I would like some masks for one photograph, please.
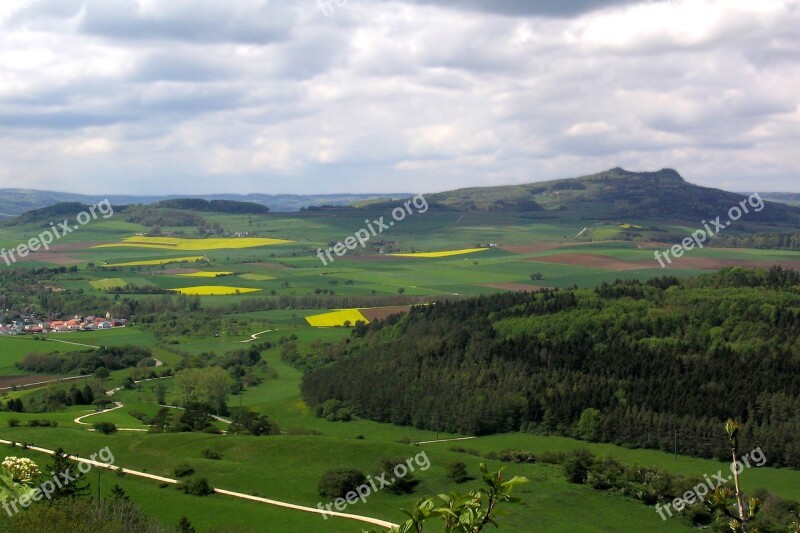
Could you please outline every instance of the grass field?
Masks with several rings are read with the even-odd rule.
[[[322,295],[316,308],[291,308],[284,297],[319,295],[323,290],[354,298],[403,294],[426,301],[542,287],[591,287],[620,278],[644,279],[667,274],[691,277],[730,264],[763,265],[800,265],[800,252],[703,248],[662,270],[654,258],[653,251],[670,245],[620,239],[620,232],[635,230],[687,235],[697,225],[691,221],[591,220],[591,238],[574,238],[588,223],[579,212],[556,219],[546,214],[430,211],[395,225],[382,236],[383,242],[354,250],[323,267],[315,251],[342,240],[385,212],[367,209],[257,215],[202,214],[208,221],[222,225],[227,232],[255,232],[252,239],[194,239],[129,237],[148,229],[119,219],[98,222],[64,238],[65,249],[53,254],[33,254],[27,266],[48,267],[78,265],[79,272],[56,274],[48,283],[61,290],[82,291],[88,297],[105,297],[104,291],[117,286],[152,287],[199,295],[201,307],[209,308],[269,297],[282,304],[273,309],[248,312],[229,317],[248,324],[214,338],[175,334],[174,344],[159,344],[145,325],[103,331],[48,335],[45,342],[26,337],[0,336],[0,376],[20,376],[15,364],[29,352],[67,352],[101,346],[137,345],[152,348],[166,370],[175,369],[187,355],[221,354],[248,347],[251,334],[267,331],[257,338],[277,345],[282,337],[296,336],[300,352],[313,353],[321,343],[343,341],[351,330],[336,326],[367,320],[358,309],[328,309]],[[109,445],[120,465],[170,477],[175,464],[186,461],[216,486],[315,507],[320,500],[316,487],[321,474],[332,467],[355,467],[375,475],[383,456],[411,457],[423,450],[430,456],[431,468],[417,476],[422,481],[415,494],[404,496],[379,493],[347,511],[398,521],[404,519],[398,508],[409,508],[420,495],[473,488],[476,481],[458,487],[445,476],[446,465],[461,459],[474,476],[481,458],[449,450],[455,444],[484,454],[510,448],[534,452],[585,448],[632,463],[653,465],[678,474],[713,474],[725,464],[656,452],[518,433],[415,446],[406,443],[463,437],[409,427],[366,421],[332,422],[316,417],[300,395],[301,372],[281,359],[281,347],[274,346],[263,354],[274,375],[228,400],[231,409],[243,405],[265,414],[281,428],[283,434],[265,437],[200,434],[149,434],[130,431],[101,436],[72,421],[90,410],[86,405],[47,413],[0,413],[0,437],[88,454]],[[528,476],[533,481],[520,491],[525,504],[500,519],[501,531],[522,531],[589,532],[691,531],[680,517],[663,523],[653,509],[631,499],[567,483],[557,466],[509,464],[508,473]],[[189,497],[155,482],[103,473],[104,494],[117,482],[148,513],[173,526],[185,514],[201,532],[213,527],[286,532],[359,532],[361,525],[219,496]],[[122,390],[114,396],[125,408],[89,417],[86,422],[110,421],[124,428],[143,428],[131,411],[155,414],[155,382],[144,382],[139,390]],[[742,480],[746,489],[762,486],[787,497],[798,498],[800,472],[765,468],[747,470]],[[34,225],[0,229],[0,245],[12,246],[41,230]],[[11,417],[22,421],[44,417],[58,422],[58,428],[7,427]],[[129,371],[114,371],[106,387],[119,386]],[[219,450],[224,458],[216,462],[200,456],[204,448]],[[170,295],[119,295],[144,302]],[[177,398],[172,379],[164,379],[169,401]],[[25,397],[33,391],[7,391],[7,397]],[[191,278],[202,278],[202,286],[186,287]],[[202,257],[177,253],[203,250]]]
[[[120,278],[106,278],[106,279],[91,281],[90,284],[94,288],[103,290],[104,289],[109,289],[117,287],[121,287],[125,286],[128,282],[124,279]]]

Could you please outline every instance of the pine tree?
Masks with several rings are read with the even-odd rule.
[[[49,468],[52,476],[57,476],[58,482],[52,496],[53,500],[66,497],[73,498],[86,495],[90,489],[88,483],[80,482],[81,473],[77,470],[76,466],[67,456],[64,450],[60,447],[53,453],[53,462]]]
[[[196,533],[196,530],[185,516],[180,519],[176,530],[180,533]]]
[[[112,489],[110,497],[114,501],[129,501],[130,499],[123,489],[116,483]]]

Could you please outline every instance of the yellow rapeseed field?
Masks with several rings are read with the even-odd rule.
[[[344,326],[345,322],[349,321],[352,326],[358,321],[362,321],[369,324],[369,320],[357,309],[343,309],[322,314],[305,317],[307,322],[314,327],[329,327]]]
[[[98,245],[92,248],[128,247],[188,251],[200,251],[226,249],[239,249],[291,243],[292,241],[279,239],[263,238],[221,238],[187,239],[171,237],[156,237],[136,236],[123,239],[122,242]]]
[[[203,256],[193,256],[189,257],[184,257],[165,259],[146,260],[102,265],[106,268],[117,267],[153,266],[163,265],[175,263],[194,262],[204,261],[207,259]]]
[[[203,271],[199,271],[200,272],[178,274],[178,276],[189,277],[214,278],[224,276],[229,276],[233,275],[233,272],[221,272]]]
[[[434,258],[447,257],[480,252],[488,250],[488,248],[472,248],[470,249],[466,249],[447,251],[431,252],[409,253],[405,253],[389,254],[398,257],[427,258]]]
[[[262,290],[260,289],[226,286],[196,286],[194,287],[187,287],[173,290],[182,294],[189,295],[212,296],[242,294],[256,292]]]

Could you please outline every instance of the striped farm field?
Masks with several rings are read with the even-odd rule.
[[[118,287],[123,287],[129,283],[121,278],[106,278],[106,279],[91,281],[89,282],[92,287],[102,290],[115,288]]]
[[[197,286],[191,287],[172,289],[181,294],[189,295],[210,296],[232,295],[250,293],[260,291],[260,289],[226,286]]]
[[[177,274],[178,276],[187,277],[214,278],[233,275],[233,272],[222,272],[202,271],[191,273],[185,273]]]
[[[121,267],[152,266],[156,266],[177,263],[185,263],[205,261],[207,259],[202,256],[194,256],[190,257],[186,257],[163,259],[136,261],[102,265],[106,268]]]
[[[488,248],[473,248],[469,249],[465,249],[448,251],[428,252],[408,253],[401,253],[389,254],[395,257],[429,258],[437,258],[454,256],[475,253],[488,250]]]
[[[198,251],[228,249],[239,249],[291,243],[292,241],[268,238],[219,238],[189,239],[170,237],[151,237],[138,236],[125,238],[121,242],[94,246],[94,248],[105,248],[122,247],[145,248],[186,251]]]
[[[331,327],[344,326],[347,321],[353,326],[358,320],[369,324],[369,320],[357,309],[343,309],[332,312],[309,316],[305,317],[307,322],[314,327]]]
[[[240,278],[252,281],[267,281],[273,280],[277,279],[273,276],[258,274],[253,274],[249,273],[247,274],[243,274],[239,276]]]

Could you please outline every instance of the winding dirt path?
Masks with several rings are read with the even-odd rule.
[[[434,440],[428,441],[424,441],[413,443],[411,445],[418,445],[435,443],[444,442],[450,442],[468,440],[478,438],[474,436],[470,436],[468,437],[464,437],[445,439]]]
[[[397,524],[379,519],[365,516],[326,510],[294,504],[286,502],[264,498],[218,488],[213,488],[216,493],[242,499],[253,501],[284,508],[305,512],[348,519],[387,528],[397,527]],[[125,474],[171,484],[177,484],[178,480],[120,467],[114,465],[70,455],[67,455],[69,459],[77,462],[86,463],[98,468],[102,468],[113,471],[121,471]],[[54,450],[28,445],[27,449],[50,455],[54,454]],[[10,445],[12,441],[0,439],[0,443]]]
[[[274,331],[277,331],[277,329],[269,329],[271,330],[267,330],[252,334],[250,338],[245,340],[239,341],[242,343],[247,343],[252,342],[258,339],[258,336]]]

